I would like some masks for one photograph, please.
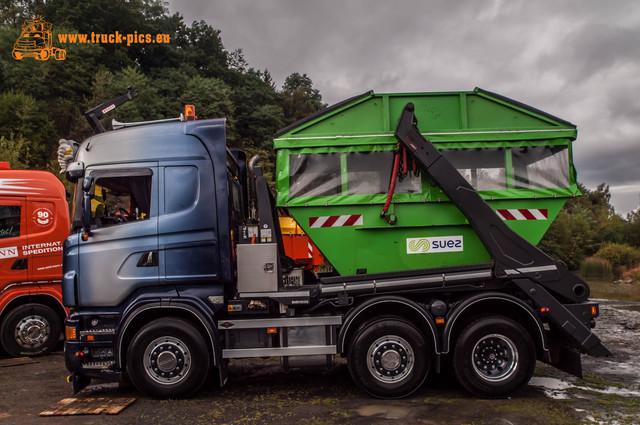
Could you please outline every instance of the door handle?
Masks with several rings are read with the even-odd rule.
[[[142,254],[137,264],[137,267],[154,267],[158,266],[158,252],[156,251],[149,251]]]

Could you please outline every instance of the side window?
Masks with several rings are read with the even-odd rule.
[[[199,190],[198,169],[193,166],[174,166],[172,167],[166,167],[164,171],[165,203],[165,213],[170,214],[187,209],[195,204]]]
[[[442,153],[471,185],[477,190],[502,190],[507,189],[506,181],[505,162],[505,150],[502,148],[487,148],[483,149],[445,149],[441,150]]]
[[[570,178],[568,148],[567,146],[537,146],[533,147],[527,147],[513,148],[512,152],[515,187],[519,189],[554,188],[565,188],[570,186]]]
[[[345,195],[371,195],[386,194],[388,190],[394,161],[394,151],[374,151],[367,152],[328,153],[318,154],[303,154],[290,156],[289,193],[290,198],[301,197],[311,197]],[[407,177],[397,183],[395,193],[421,193],[422,189],[421,178],[410,173]]]
[[[103,175],[96,173],[95,190],[95,195],[91,205],[93,222],[94,226],[101,227],[126,223],[150,218],[150,213],[152,178],[150,170],[141,170],[133,175],[120,175],[110,172]]]
[[[0,205],[0,239],[12,238],[20,236],[21,210],[21,206],[7,205]]]
[[[341,194],[342,190],[340,159],[340,154],[327,153],[329,154],[303,154],[290,156],[289,191],[290,198],[301,197],[307,197],[332,196]]]
[[[347,183],[349,195],[366,195],[387,194],[394,161],[394,151],[378,151],[376,152],[351,152],[346,154],[347,168]],[[410,173],[402,181],[398,180],[394,193],[421,193],[421,178]]]

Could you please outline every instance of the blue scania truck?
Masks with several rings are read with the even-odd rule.
[[[329,117],[338,121],[359,107],[375,121],[381,117],[398,125],[379,129],[386,141],[364,153],[362,131],[333,137],[355,147],[336,147],[336,156],[307,147],[278,158],[278,181],[289,182],[298,193],[342,193],[334,207],[350,199],[350,190],[374,181],[384,181],[375,198],[353,195],[362,205],[345,206],[341,213],[321,213],[335,198],[301,200],[299,211],[319,211],[298,224],[320,236],[343,231],[336,244],[346,243],[349,230],[368,246],[354,246],[350,249],[384,250],[382,234],[402,228],[410,216],[427,224],[419,232],[441,232],[418,243],[403,235],[385,255],[424,261],[423,267],[378,271],[356,266],[354,274],[312,273],[290,259],[284,251],[278,217],[287,213],[288,201],[277,202],[259,166],[242,151],[227,149],[224,119],[196,120],[191,106],[180,119],[126,124],[114,122],[114,130],[104,131],[100,120],[107,112],[136,95],[132,91],[85,114],[97,132],[81,144],[65,175],[75,183],[71,235],[64,243],[63,301],[70,313],[66,321],[65,361],[75,393],[95,379],[119,381],[127,378],[141,391],[154,398],[185,397],[197,391],[208,378],[226,384],[229,359],[279,357],[284,368],[331,367],[338,355],[346,357],[351,376],[362,389],[381,399],[404,397],[419,389],[431,374],[452,367],[461,386],[481,397],[507,396],[528,383],[538,359],[578,376],[582,373],[580,354],[606,356],[610,354],[592,331],[599,306],[589,301],[589,286],[510,228],[528,223],[507,223],[490,204],[500,193],[486,194],[472,184],[491,173],[475,165],[466,179],[459,167],[418,130],[416,116],[425,116],[420,125],[423,132],[437,116],[428,102],[451,102],[451,92],[395,106],[401,98],[384,98],[369,92],[331,107],[284,130],[306,128]],[[570,170],[570,135],[576,133],[571,124],[512,100],[479,90],[452,95],[467,104],[458,112],[469,113],[478,105],[491,106],[487,119],[501,114],[518,122],[542,122],[555,128],[542,130],[488,130],[476,119],[453,120],[467,126],[448,135],[483,138],[488,153],[476,158],[508,158],[511,165],[526,155],[534,155],[538,169],[521,167],[530,173],[529,189],[509,188],[509,193],[532,194],[534,171],[560,161]],[[321,158],[317,166],[327,166],[336,157],[338,186],[322,189],[332,177],[329,172],[314,174],[311,166],[293,165]],[[438,265],[437,258],[469,258],[471,247],[486,256],[485,261]],[[449,256],[416,252],[442,242]],[[421,209],[445,204],[448,215],[420,214]],[[492,133],[520,138],[488,146]],[[319,144],[339,126],[319,126]],[[544,188],[539,193],[553,200],[565,189]],[[318,245],[326,256],[332,247],[318,235]],[[525,146],[524,137],[535,132],[537,146]],[[542,209],[528,214],[542,220],[552,213]],[[498,178],[513,179],[512,169],[492,174]],[[568,172],[557,181],[572,182],[575,176]],[[414,213],[403,200],[416,198]],[[350,161],[362,159],[361,167],[350,168]],[[385,114],[370,113],[379,106],[387,108]],[[431,137],[446,137],[445,132],[431,131]],[[428,198],[428,190],[437,190],[437,197]],[[477,157],[465,157],[466,167]],[[446,232],[459,236],[447,241]]]

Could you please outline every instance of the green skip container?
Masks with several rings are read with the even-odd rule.
[[[406,176],[397,183],[387,216],[395,220],[384,219],[381,215],[388,193],[397,145],[394,133],[399,116],[408,102],[414,103],[418,127],[425,138],[431,141],[479,193],[494,211],[515,231],[534,245],[539,242],[568,198],[579,195],[572,158],[572,142],[577,136],[576,126],[562,119],[500,95],[477,88],[470,92],[378,94],[371,92],[346,100],[280,130],[275,136],[274,145],[277,155],[277,206],[286,208],[340,275],[389,272],[490,262],[490,256],[462,213],[448,199],[430,177],[414,169],[410,157],[406,161]]]

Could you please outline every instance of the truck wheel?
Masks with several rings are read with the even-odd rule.
[[[45,48],[40,51],[36,57],[37,60],[45,61],[49,59],[50,55],[50,51]]]
[[[59,341],[61,330],[61,321],[58,315],[50,308],[42,304],[32,303],[19,306],[8,313],[2,323],[0,331],[0,339],[4,350],[13,357],[26,356],[36,356],[52,350]]]
[[[151,397],[164,399],[185,397],[194,393],[201,387],[209,373],[209,351],[206,343],[199,331],[186,321],[176,318],[162,318],[153,321],[138,331],[129,346],[127,358],[127,368],[129,376],[134,385],[142,392]]]
[[[513,320],[503,317],[488,317],[473,322],[463,331],[458,339],[454,350],[453,363],[457,379],[463,387],[475,395],[483,397],[499,397],[509,395],[527,384],[534,372],[536,359],[534,344],[529,334],[523,327]]]
[[[360,387],[372,395],[381,398],[399,398],[411,394],[423,384],[430,368],[431,348],[427,343],[422,333],[412,325],[397,318],[384,318],[362,327],[350,345],[348,353],[348,368],[353,379]]]

